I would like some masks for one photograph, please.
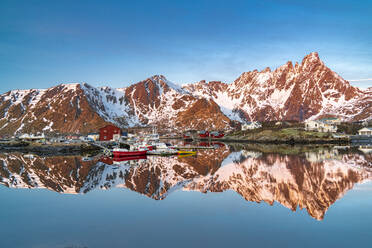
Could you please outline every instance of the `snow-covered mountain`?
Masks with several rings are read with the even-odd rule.
[[[353,120],[372,119],[372,87],[364,91],[352,86],[329,68],[321,61],[317,53],[314,52],[304,57],[301,64],[297,63],[293,66],[292,62],[288,62],[273,71],[268,68],[262,71],[255,70],[250,72],[245,72],[231,84],[227,84],[220,82],[211,82],[207,83],[203,81],[193,84],[184,85],[184,89],[190,92],[194,95],[206,97],[212,99],[220,106],[222,111],[231,119],[242,121],[247,120],[303,120],[311,118],[314,119],[322,116],[329,115],[336,116],[346,121]]]
[[[44,90],[14,90],[0,95],[0,134],[9,134],[31,132],[87,133],[94,131],[108,123],[113,123],[121,127],[143,126],[153,124],[162,127],[174,127],[181,130],[188,129],[229,129],[231,121],[221,112],[219,106],[212,100],[194,96],[167,80],[162,76],[154,76],[143,81],[126,88],[115,89],[108,87],[97,88],[85,83],[79,84],[63,84]]]
[[[118,165],[108,165],[99,161],[84,161],[79,157],[75,156],[67,157],[41,157],[18,154],[0,155],[0,183],[10,188],[46,188],[57,192],[73,194],[84,193],[97,189],[126,188],[144,195],[156,200],[162,200],[176,190],[207,192],[221,192],[229,190],[235,191],[246,200],[259,203],[265,202],[271,205],[277,202],[293,211],[299,208],[306,209],[309,215],[317,219],[323,219],[327,209],[357,184],[372,179],[372,159],[371,155],[339,153],[335,150],[309,152],[305,155],[289,155],[271,154],[249,151],[230,152],[229,148],[222,147],[211,152],[200,152],[197,157],[150,157],[145,160],[129,161],[123,162]]]
[[[372,119],[372,88],[364,90],[352,86],[329,68],[320,60],[317,53],[311,53],[304,58],[302,62],[294,65],[290,62],[272,71],[268,68],[262,71],[245,72],[240,77],[230,84],[219,82],[209,82],[201,81],[197,83],[180,86],[169,81],[159,74],[125,88],[94,87],[85,83],[79,84],[63,84],[44,90],[14,90],[0,95],[0,134],[10,134],[26,132],[65,132],[84,133],[94,131],[107,123],[113,123],[122,127],[146,125],[154,124],[160,127],[172,127],[180,130],[191,129],[206,129],[213,130],[229,129],[234,125],[234,121],[244,122],[250,120],[298,120],[313,119],[329,115],[336,116],[346,121]]]
[[[0,134],[10,134],[28,132],[34,133],[39,132],[52,132],[54,131],[66,133],[83,132],[89,132],[96,129],[99,126],[105,125],[106,121],[100,114],[93,109],[86,96],[85,92],[80,84],[63,84],[44,90],[14,90],[0,95]]]

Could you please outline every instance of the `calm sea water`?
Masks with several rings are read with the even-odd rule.
[[[228,146],[219,145],[217,149],[200,151],[196,157],[148,157],[144,159],[118,162],[105,158],[84,158],[80,156],[60,156],[44,157],[14,153],[0,155],[0,220],[0,247],[30,248],[137,247],[370,247],[372,240],[370,229],[372,222],[372,155],[365,149],[282,147],[247,147],[243,145]]]

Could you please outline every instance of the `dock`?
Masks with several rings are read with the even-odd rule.
[[[193,150],[202,149],[215,149],[215,147],[211,147],[199,146],[178,146],[174,148],[177,149],[189,149]]]

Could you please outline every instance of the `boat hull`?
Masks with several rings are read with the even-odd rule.
[[[119,163],[121,162],[135,160],[140,160],[147,159],[147,156],[145,155],[139,155],[135,156],[130,156],[114,157],[113,160],[114,164],[115,162],[119,162]]]
[[[146,150],[142,151],[141,150],[135,151],[119,151],[115,150],[113,151],[113,155],[114,157],[118,157],[135,156],[142,156],[147,154],[147,151]]]
[[[196,155],[196,152],[194,151],[178,151],[177,154],[180,155]]]

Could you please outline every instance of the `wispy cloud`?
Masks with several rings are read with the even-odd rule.
[[[372,78],[368,78],[364,79],[351,79],[346,81],[353,82],[357,82],[368,81],[372,81]]]

